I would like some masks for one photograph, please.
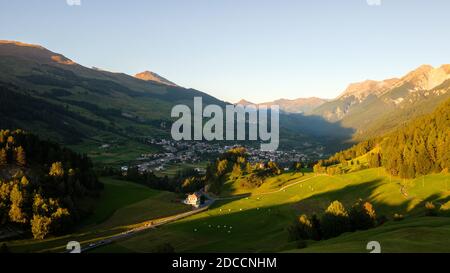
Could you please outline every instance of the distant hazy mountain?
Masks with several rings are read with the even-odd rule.
[[[279,99],[274,101],[261,103],[258,105],[265,105],[269,106],[274,105],[279,105],[281,110],[288,113],[303,113],[307,114],[329,100],[313,97],[309,98],[305,98],[291,99],[293,100],[287,99]],[[252,103],[243,99],[235,104],[240,104],[247,105]]]
[[[355,138],[359,139],[382,134],[413,118],[433,111],[437,105],[450,96],[450,65],[443,65],[437,68],[427,65],[423,65],[400,78],[396,78],[379,81],[368,80],[363,82],[351,84],[338,98],[329,102],[323,104],[312,111],[312,114],[321,116],[331,122],[335,122],[339,121],[344,127],[348,127],[356,129]]]
[[[145,71],[135,75],[136,78],[147,81],[151,81],[173,86],[177,86],[176,84],[164,78],[156,73],[149,71]]]
[[[258,105],[255,103],[251,102],[244,99],[242,99],[234,104],[238,105],[236,104],[245,105],[243,106],[248,105]]]

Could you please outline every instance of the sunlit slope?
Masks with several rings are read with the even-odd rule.
[[[332,200],[338,200],[348,207],[360,198],[370,201],[374,206],[378,215],[384,215],[391,219],[394,213],[404,214],[407,219],[421,219],[424,214],[424,202],[431,201],[442,204],[450,200],[450,176],[446,174],[435,174],[412,180],[404,180],[387,176],[382,168],[365,170],[353,173],[335,176],[316,176],[312,174],[298,179],[302,182],[270,194],[250,193],[235,200],[231,199],[219,201],[208,211],[162,227],[157,230],[148,231],[137,236],[96,250],[98,252],[118,251],[145,252],[152,252],[159,244],[170,243],[177,252],[249,252],[282,251],[295,248],[294,244],[288,242],[286,229],[297,215],[302,214],[322,213]]]
[[[266,178],[264,183],[259,187],[255,188],[244,187],[245,181],[249,175],[244,175],[238,178],[228,178],[225,182],[223,186],[221,191],[220,196],[225,198],[227,197],[244,194],[267,194],[281,189],[297,183],[305,178],[309,178],[314,175],[310,173],[303,174],[299,172],[295,173],[291,172],[283,173],[283,174],[271,177]]]

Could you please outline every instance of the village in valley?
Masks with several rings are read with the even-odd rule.
[[[325,151],[325,147],[304,143],[305,148],[301,151],[294,149],[286,151],[281,150],[271,151],[261,151],[258,146],[251,146],[239,144],[232,144],[224,145],[223,143],[202,141],[176,141],[169,139],[158,139],[150,138],[145,140],[146,144],[159,147],[160,152],[155,153],[141,154],[135,161],[133,167],[137,167],[140,173],[151,172],[163,172],[170,166],[187,164],[200,166],[204,163],[215,159],[221,154],[234,147],[241,146],[246,148],[248,155],[247,160],[251,163],[266,163],[270,161],[275,162],[284,168],[289,168],[293,162],[301,162],[306,163],[324,157]],[[126,172],[130,166],[126,165],[120,167],[122,172]],[[204,173],[205,169],[197,166],[196,171],[200,173]]]
[[[152,173],[158,176],[167,175],[172,168],[181,171],[184,169],[192,169],[196,173],[202,175],[206,174],[206,167],[209,162],[214,162],[219,156],[236,147],[245,147],[247,155],[247,161],[252,164],[258,164],[265,167],[268,162],[276,162],[279,167],[284,171],[290,171],[294,163],[301,162],[306,167],[316,160],[324,157],[325,153],[325,148],[321,146],[304,143],[302,151],[294,149],[285,151],[281,150],[271,151],[261,151],[258,144],[252,146],[239,143],[226,143],[199,141],[176,141],[169,139],[161,139],[149,138],[142,141],[147,145],[158,148],[158,152],[154,153],[142,154],[128,165],[124,165],[120,166],[122,175],[126,176],[130,168],[135,168],[141,174]],[[192,206],[193,210],[203,208],[211,204],[214,200],[209,194],[205,193],[206,189],[202,189],[197,191],[186,194],[184,199],[180,200],[184,204]]]

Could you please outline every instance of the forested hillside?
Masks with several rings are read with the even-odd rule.
[[[443,170],[448,171],[450,167],[450,100],[448,100],[437,109],[434,113],[415,120],[399,130],[389,135],[387,139],[381,143],[382,159],[382,164],[391,174],[409,178],[434,172],[439,172]]]
[[[125,139],[140,136],[168,136],[170,127],[170,108],[177,103],[192,104],[194,96],[202,96],[205,103],[224,104],[220,100],[196,90],[162,84],[154,81],[146,81],[121,73],[116,73],[84,67],[60,54],[48,50],[40,46],[10,41],[0,41],[0,104],[0,128],[22,128],[65,144],[75,144],[88,141],[102,144],[104,139]]]
[[[97,197],[102,188],[92,168],[92,164],[88,158],[61,147],[55,143],[41,140],[35,136],[20,130],[13,131],[0,130],[0,216],[1,230],[7,226],[16,230],[31,231],[34,238],[41,239],[50,234],[61,233],[70,229],[85,216],[89,213],[89,209],[83,206],[81,200]]]
[[[347,150],[337,153],[327,160],[321,161],[314,167],[318,171],[325,171],[333,165],[340,163],[347,164],[347,160],[353,160],[363,155],[367,154],[367,159],[368,167],[376,167],[381,166],[385,167],[387,171],[393,175],[405,178],[412,178],[431,173],[443,172],[448,172],[450,165],[450,99],[441,104],[432,114],[425,115],[410,122],[393,132],[384,136],[371,139],[360,143]]]

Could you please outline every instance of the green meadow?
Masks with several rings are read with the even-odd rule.
[[[388,242],[385,250],[390,252],[414,250],[419,251],[423,245],[423,251],[430,250],[432,244],[425,240],[417,240],[414,235],[426,230],[428,238],[447,242],[450,238],[448,212],[450,196],[450,176],[446,174],[437,174],[429,175],[412,180],[405,180],[388,176],[382,168],[376,168],[340,175],[330,176],[307,173],[303,176],[300,174],[284,173],[281,180],[274,177],[260,188],[247,192],[239,188],[239,181],[228,181],[224,188],[232,189],[227,193],[235,193],[217,202],[209,210],[161,227],[156,230],[148,230],[134,237],[93,250],[96,252],[152,252],[158,245],[169,243],[179,252],[266,252],[297,251],[328,252],[327,245],[334,246],[328,251],[345,252],[367,252],[364,245],[373,238]],[[372,203],[378,215],[383,215],[389,219],[384,225],[370,230],[344,234],[336,238],[318,242],[308,242],[308,247],[301,250],[295,250],[295,243],[289,242],[286,229],[299,214],[321,214],[332,201],[339,200],[348,208],[360,198]],[[429,200],[442,207],[439,217],[424,217],[425,211],[424,205]],[[394,213],[405,215],[405,219],[399,222],[392,220]],[[436,250],[442,250],[444,244],[438,244]],[[348,242],[345,247],[340,247],[341,242]],[[406,236],[397,237],[398,233]]]
[[[127,165],[134,161],[143,154],[156,153],[160,148],[156,146],[147,145],[136,141],[127,141],[106,135],[103,135],[84,142],[81,144],[70,146],[69,147],[80,153],[86,153],[94,162],[100,166],[102,165],[115,166]],[[105,144],[109,145],[106,149],[101,147]]]
[[[223,193],[209,210],[151,230],[144,231],[133,237],[115,242],[95,249],[90,252],[152,252],[160,245],[169,243],[174,247],[176,252],[367,252],[366,247],[367,242],[374,240],[381,242],[383,252],[421,252],[450,251],[450,174],[432,174],[412,180],[401,179],[387,175],[382,167],[333,176],[289,172],[266,179],[265,183],[259,188],[249,189],[242,186],[240,179],[225,181]],[[14,252],[63,252],[68,241],[75,240],[84,245],[104,239],[130,229],[137,224],[154,219],[158,219],[190,210],[190,207],[181,204],[178,196],[173,193],[154,190],[144,186],[129,182],[110,178],[102,178],[105,187],[99,199],[93,203],[94,213],[79,225],[74,233],[67,235],[50,237],[44,240],[19,240],[8,242],[9,248]],[[374,229],[343,234],[335,238],[317,242],[308,240],[306,249],[296,249],[296,242],[289,242],[286,228],[301,214],[321,214],[333,200],[340,200],[348,209],[359,197],[372,203],[378,215],[386,216],[389,220],[384,224]],[[424,204],[431,200],[441,209],[438,217],[426,217]],[[405,219],[401,221],[394,221],[392,216],[396,213],[404,215]]]
[[[380,243],[382,252],[393,253],[435,253],[450,252],[450,217],[414,217],[398,221],[390,221],[379,227],[370,230],[347,233],[335,238],[320,242],[309,242],[308,248],[300,249],[293,249],[286,252],[309,253],[353,253],[370,252],[366,248],[368,241],[377,241]]]

